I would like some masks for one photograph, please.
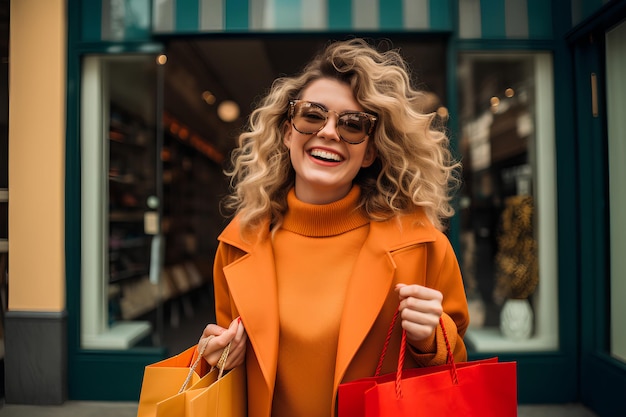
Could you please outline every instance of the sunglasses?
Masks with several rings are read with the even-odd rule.
[[[328,121],[328,115],[331,110],[326,109],[322,104],[301,100],[292,100],[289,104],[289,117],[293,126],[299,133],[306,134],[315,134],[322,130]],[[339,138],[349,144],[360,144],[370,135],[374,128],[377,117],[368,113],[356,111],[350,111],[339,113],[333,111],[337,117],[336,128]]]

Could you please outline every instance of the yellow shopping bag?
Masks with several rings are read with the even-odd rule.
[[[203,360],[195,345],[178,355],[147,366],[144,373],[137,417],[203,417],[220,416],[245,417],[247,413],[247,403],[245,370],[243,366],[234,369],[224,375],[224,366],[229,352],[230,346],[225,349],[219,362],[222,367],[208,370],[208,364]]]

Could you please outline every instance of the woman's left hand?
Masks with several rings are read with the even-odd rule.
[[[431,336],[439,323],[439,319],[443,312],[442,302],[443,296],[441,292],[430,288],[418,285],[414,285],[396,284],[396,290],[399,295],[400,302],[399,309],[403,329],[406,330],[408,342],[419,342]]]

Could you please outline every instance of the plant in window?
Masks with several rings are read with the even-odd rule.
[[[537,243],[534,236],[533,218],[534,206],[532,197],[528,195],[517,195],[505,199],[505,208],[501,217],[501,231],[498,237],[498,252],[495,258],[496,274],[496,298],[501,300],[510,299],[526,299],[534,293],[538,284],[538,272]]]

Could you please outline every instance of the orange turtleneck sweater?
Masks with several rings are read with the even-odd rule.
[[[272,409],[272,417],[323,417],[331,415],[333,380],[340,320],[347,286],[357,256],[368,233],[369,221],[356,207],[361,190],[355,186],[344,199],[325,205],[306,204],[297,199],[292,189],[288,196],[288,210],[282,226],[277,232],[273,241],[277,277],[280,323],[280,334],[277,376]]]

